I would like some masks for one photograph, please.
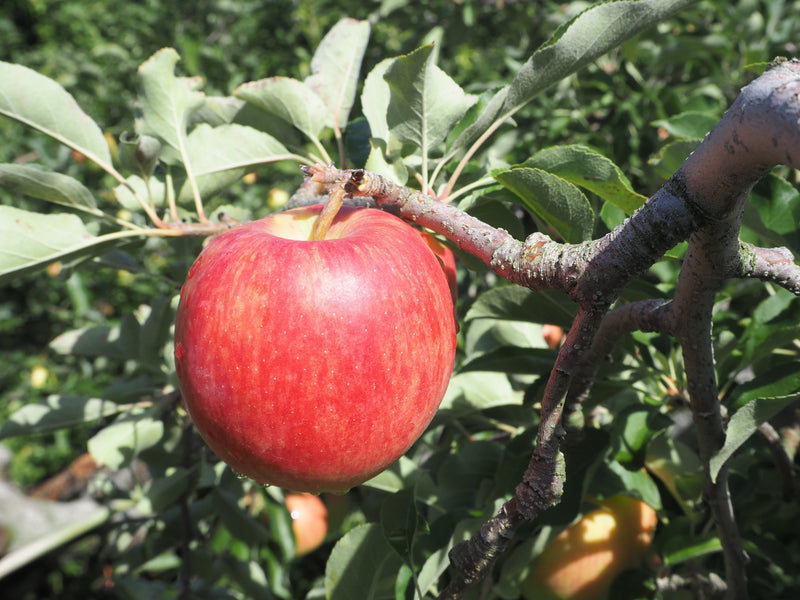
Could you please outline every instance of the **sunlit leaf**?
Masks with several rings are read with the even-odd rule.
[[[326,125],[345,130],[355,98],[362,60],[368,42],[370,31],[369,22],[346,18],[339,21],[325,36],[317,48],[311,62],[312,75],[305,80],[305,85],[324,101],[325,109]]]
[[[166,187],[163,181],[155,177],[151,177],[146,181],[137,175],[131,175],[126,179],[127,185],[120,184],[113,189],[114,195],[117,201],[125,208],[131,211],[136,211],[141,210],[142,206],[137,197],[144,199],[158,209],[166,205]]]
[[[369,124],[371,137],[381,140],[388,146],[389,142],[389,126],[387,122],[387,113],[391,96],[391,91],[389,85],[385,79],[386,72],[396,59],[390,58],[381,61],[372,69],[365,79],[361,99],[362,111]]]
[[[107,466],[113,470],[118,470],[129,463],[136,456],[145,449],[152,447],[160,442],[164,433],[164,426],[163,422],[146,413],[145,409],[134,408],[122,415],[111,424],[101,430],[88,440],[88,450],[98,464]]]
[[[316,139],[326,125],[328,110],[323,100],[312,90],[296,79],[284,77],[271,77],[271,78],[245,83],[232,92],[236,97],[276,116],[291,124],[311,139]]]
[[[389,86],[391,94],[387,115],[387,123],[392,134],[402,141],[412,143],[420,148],[423,156],[427,156],[432,148],[444,141],[453,126],[464,114],[475,99],[466,95],[459,85],[431,61],[432,46],[424,46],[407,55],[397,58],[389,65],[384,76]]]
[[[71,396],[53,395],[42,401],[26,405],[12,414],[0,429],[0,439],[26,434],[41,433],[72,427],[85,423],[94,423],[100,419],[125,410],[129,407],[98,398],[83,398]]]
[[[206,198],[230,185],[249,171],[267,163],[294,158],[284,145],[270,135],[249,127],[233,124],[214,127],[201,123],[187,137],[188,155],[201,196]],[[178,199],[183,202],[191,199],[192,195],[188,182],[181,189]]]
[[[179,80],[175,74],[175,67],[179,59],[178,53],[173,48],[164,48],[157,52],[139,67],[138,73],[140,92],[137,106],[139,113],[136,123],[137,132],[142,135],[147,135],[157,138],[170,147],[177,155],[173,154],[172,159],[177,160],[186,153],[186,129],[191,112],[201,107],[204,101],[204,95],[196,91],[184,80]]]
[[[27,211],[8,206],[0,206],[0,284],[10,279],[44,267],[55,261],[65,261],[90,256],[98,256],[112,248],[126,243],[126,238],[112,235],[106,236],[94,236],[89,232],[84,224],[76,215],[61,213],[44,214]]]
[[[522,393],[512,388],[505,373],[471,371],[458,374],[452,377],[435,419],[451,418],[494,407],[508,405],[518,405],[522,403]]]
[[[101,165],[111,165],[111,154],[107,143],[100,128],[77,104],[74,99],[64,88],[54,81],[26,67],[0,61],[0,114],[19,121],[52,137],[64,144],[82,153],[88,158]]]
[[[661,127],[668,133],[674,137],[680,139],[701,139],[716,125],[719,120],[719,115],[716,115],[694,111],[688,111],[669,117],[671,118],[654,121],[651,125],[655,127]]]

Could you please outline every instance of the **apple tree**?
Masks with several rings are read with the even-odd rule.
[[[572,143],[564,133],[585,126],[601,134],[615,109],[573,120],[555,107],[531,128],[560,142],[543,146],[521,129],[532,104],[576,93],[576,73],[592,65],[608,76],[647,33],[693,4],[692,0],[643,0],[600,3],[562,18],[543,45],[516,66],[513,78],[497,87],[463,85],[439,66],[436,43],[365,65],[373,20],[341,19],[322,39],[303,78],[270,75],[239,85],[227,96],[204,94],[200,78],[178,76],[180,56],[169,47],[152,54],[138,69],[135,110],[128,133],[111,140],[58,82],[20,64],[0,62],[0,114],[66,147],[87,166],[84,178],[23,161],[0,164],[0,182],[9,201],[0,206],[0,284],[64,273],[118,273],[117,286],[146,276],[158,293],[121,318],[65,328],[48,346],[82,380],[103,374],[100,389],[85,395],[78,384],[15,408],[0,429],[0,439],[81,430],[87,437],[65,474],[81,489],[79,500],[52,502],[8,487],[9,502],[48,514],[48,526],[36,533],[3,516],[10,539],[0,560],[0,578],[17,576],[45,557],[80,556],[81,572],[61,580],[75,597],[286,598],[540,598],[531,586],[538,565],[576,562],[578,555],[550,544],[601,506],[647,506],[646,542],[598,592],[616,598],[789,598],[800,591],[797,464],[800,390],[798,224],[800,209],[796,170],[800,165],[800,62],[782,58],[749,66],[756,74],[737,73],[735,85],[744,85],[723,116],[699,110],[705,90],[686,100],[692,107],[628,129],[664,139],[650,166],[653,193],[639,194],[622,167],[647,171],[633,160],[621,166],[589,143]],[[322,546],[298,553],[284,490],[238,476],[211,451],[195,430],[180,393],[172,339],[181,283],[206,240],[276,211],[334,202],[393,214],[435,236],[460,258],[457,279],[458,349],[452,375],[433,421],[409,450],[389,468],[343,495],[324,494],[329,530]],[[244,202],[246,179],[274,171],[294,184],[288,198]],[[609,551],[620,554],[626,529],[641,543],[639,524],[625,508],[609,538]],[[631,63],[625,76],[644,81]]]

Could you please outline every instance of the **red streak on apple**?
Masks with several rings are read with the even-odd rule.
[[[454,362],[456,331],[451,292],[440,262],[416,230],[398,218],[378,210],[342,208],[323,241],[307,241],[321,206],[283,212],[236,228],[213,238],[195,261],[182,288],[175,333],[176,369],[186,407],[205,442],[235,471],[263,483],[305,492],[344,491],[379,473],[401,456],[426,429],[444,395]]]

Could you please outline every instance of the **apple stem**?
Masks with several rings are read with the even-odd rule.
[[[330,227],[332,222],[342,206],[346,194],[343,183],[337,183],[330,191],[328,199],[315,223],[310,236],[310,240],[315,241],[319,241],[324,240]]]

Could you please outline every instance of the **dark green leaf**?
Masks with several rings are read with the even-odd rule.
[[[713,455],[709,463],[709,474],[714,481],[727,460],[752,436],[762,424],[786,407],[800,399],[800,386],[791,395],[758,398],[739,408],[729,421],[724,446]],[[762,392],[775,388],[770,386],[761,389]],[[792,377],[796,384],[798,375],[794,373]]]
[[[235,538],[249,544],[263,544],[270,539],[270,532],[263,524],[246,512],[228,492],[220,488],[214,488],[211,493],[217,513],[225,526]]]
[[[660,431],[672,424],[672,420],[668,417],[659,412],[657,408],[647,405],[639,404],[627,408],[616,415],[612,433],[611,446],[614,459],[630,470],[640,469],[644,466],[648,443]]]
[[[562,292],[550,291],[544,291],[534,292],[520,286],[504,286],[489,290],[480,296],[467,313],[465,320],[488,318],[541,323],[549,323],[569,328],[577,312],[575,304]]]
[[[58,173],[49,172],[30,165],[0,164],[0,186],[12,192],[24,194],[40,199],[81,210],[94,215],[103,215],[102,211],[98,210],[93,195],[84,185],[72,177]]]
[[[524,166],[543,170],[558,176],[578,186],[593,192],[602,199],[616,206],[629,215],[646,201],[646,197],[636,193],[627,178],[615,164],[605,157],[587,148],[576,146],[556,146],[540,151],[525,162]]]
[[[553,350],[533,348],[523,348],[506,346],[489,352],[469,361],[461,368],[460,372],[477,371],[485,371],[524,374],[548,375],[553,366],[556,354]]]
[[[509,89],[501,113],[510,115],[548,87],[584,66],[638,33],[656,24],[697,0],[642,0],[638,2],[615,2],[601,3],[593,6],[560,28],[546,44],[536,51],[519,71]]]
[[[327,598],[331,600],[352,600],[358,598],[367,598],[378,600],[394,598],[394,587],[397,573],[403,563],[385,539],[381,526],[376,524],[365,524],[351,530],[336,543],[327,562],[325,573],[325,586]]]
[[[529,210],[550,226],[569,243],[576,243],[590,239],[594,224],[594,213],[586,197],[575,185],[560,177],[537,168],[518,167],[494,172],[495,179],[518,196]]]

